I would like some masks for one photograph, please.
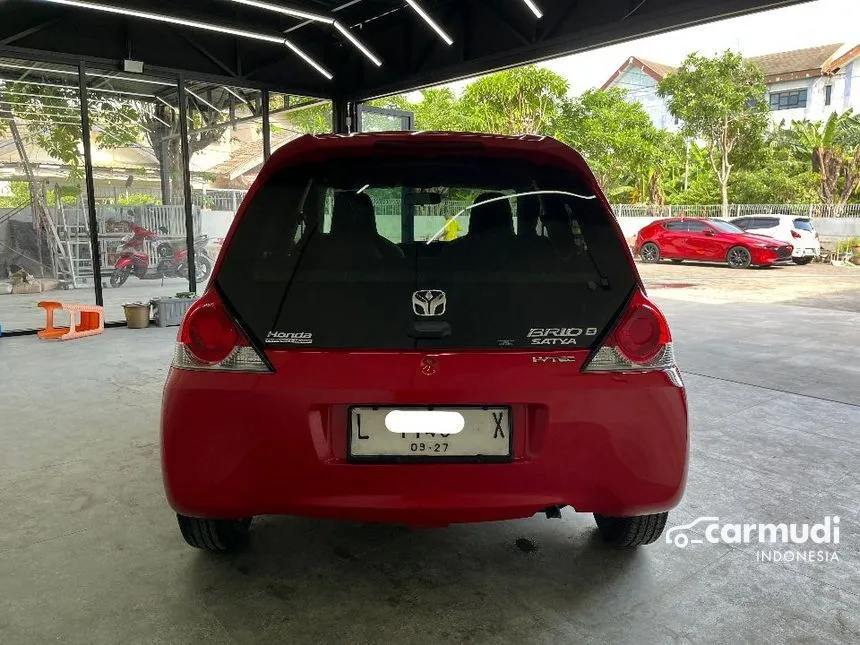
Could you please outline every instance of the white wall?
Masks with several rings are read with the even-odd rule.
[[[612,86],[627,90],[628,101],[640,103],[644,110],[649,116],[656,128],[672,131],[678,131],[678,125],[668,110],[666,102],[657,95],[657,81],[636,67],[631,67],[626,70],[613,82]]]

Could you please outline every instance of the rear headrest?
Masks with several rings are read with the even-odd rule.
[[[512,211],[507,199],[499,199],[499,200],[471,209],[468,235],[490,232],[508,234],[512,236],[514,232]],[[504,197],[500,192],[488,192],[480,195],[475,199],[474,204],[477,205],[489,200]]]
[[[367,235],[377,233],[374,207],[369,195],[349,192],[341,192],[336,194],[332,211],[331,236]]]

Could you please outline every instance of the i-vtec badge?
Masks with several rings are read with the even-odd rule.
[[[532,363],[551,364],[573,363],[577,361],[575,356],[532,356]]]
[[[313,343],[313,335],[309,332],[278,332],[270,331],[267,335],[266,342],[274,344],[300,344],[305,345]]]
[[[590,327],[588,328],[531,328],[526,336],[531,340],[531,345],[577,345],[579,337],[592,337],[597,335],[599,329]]]

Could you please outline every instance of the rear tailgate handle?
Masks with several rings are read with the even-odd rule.
[[[413,321],[407,334],[412,338],[425,339],[440,339],[451,335],[451,326],[448,322],[440,321]]]

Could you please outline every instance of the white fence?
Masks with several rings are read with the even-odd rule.
[[[780,214],[818,218],[860,218],[860,202],[840,206],[833,204],[729,204],[729,217],[758,214]],[[660,206],[647,204],[616,204],[611,206],[616,217],[677,217],[681,216],[698,217],[722,217],[722,206],[718,204],[704,205],[664,205]]]

